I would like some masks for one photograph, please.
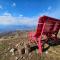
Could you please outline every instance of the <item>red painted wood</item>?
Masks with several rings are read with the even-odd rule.
[[[42,16],[41,18],[40,16],[38,23],[36,31],[36,33],[32,33],[30,35],[32,36],[30,37],[35,37],[33,38],[32,39],[36,38],[34,39],[38,39],[34,41],[38,41],[37,44],[39,49],[39,53],[42,54],[42,41],[41,43],[42,38],[41,40],[43,34],[44,34],[48,37],[52,37],[50,36],[54,33],[56,33],[56,37],[57,35],[58,30],[59,32],[60,26],[60,20],[58,19],[53,18],[46,16]],[[33,35],[34,34],[34,36]]]
[[[59,30],[60,28],[60,20],[46,16],[42,16],[44,17],[40,17],[38,23],[36,32],[35,37],[39,37],[41,33],[44,22],[45,23],[47,24],[45,25],[43,33],[52,33]]]

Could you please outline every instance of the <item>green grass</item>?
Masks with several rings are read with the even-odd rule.
[[[0,46],[0,54],[4,52],[6,52],[7,49],[8,51],[8,44],[3,42],[3,44],[1,41]]]

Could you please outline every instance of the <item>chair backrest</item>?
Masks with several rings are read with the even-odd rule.
[[[42,16],[41,18],[40,16],[38,23],[35,36],[36,37],[38,38],[41,34],[47,34],[45,33],[53,34],[51,33],[55,32],[59,31],[60,27],[60,20],[58,19],[53,18],[46,16]]]

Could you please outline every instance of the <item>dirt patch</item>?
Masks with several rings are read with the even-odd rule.
[[[60,45],[52,46],[49,47],[49,49],[47,49],[46,51],[43,51],[42,57],[41,55],[38,54],[38,49],[37,46],[35,44],[30,44],[31,45],[31,49],[33,49],[33,50],[31,50],[31,52],[27,54],[25,52],[24,48],[26,48],[25,45],[28,44],[28,37],[27,34],[28,32],[26,32],[24,31],[24,32],[21,32],[19,31],[19,32],[13,32],[15,35],[13,35],[12,34],[8,36],[8,35],[5,35],[6,38],[5,38],[5,40],[4,39],[0,41],[0,60],[57,60],[57,59],[60,60]],[[10,51],[13,48],[14,55],[12,55],[12,53]],[[21,54],[21,50],[23,50],[22,52],[23,52],[23,54]],[[45,47],[47,47],[47,45]],[[3,38],[4,36],[2,37]],[[10,37],[11,36],[11,37]],[[60,36],[59,36],[60,37]],[[34,49],[33,48],[34,48]],[[37,48],[37,49],[36,49]]]

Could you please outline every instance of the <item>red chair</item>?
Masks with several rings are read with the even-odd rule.
[[[60,20],[58,19],[53,18],[46,16],[42,16],[41,18],[40,16],[37,27],[35,34],[34,32],[30,32],[29,35],[30,40],[37,42],[38,47],[40,55],[41,53],[42,55],[42,35],[46,35],[48,40],[48,38],[53,38],[52,34],[53,35],[54,33],[54,38],[57,39],[57,35],[60,28]]]

